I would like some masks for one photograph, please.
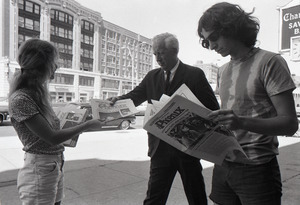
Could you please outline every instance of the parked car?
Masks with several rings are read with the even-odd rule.
[[[135,124],[136,123],[136,119],[135,115],[130,115],[132,116],[129,116],[112,120],[105,123],[104,127],[112,126],[117,127],[122,130],[128,130],[126,129],[130,128],[131,124]],[[82,109],[86,109],[88,114],[87,113],[86,121],[89,120],[93,119],[92,110],[90,103],[74,103],[72,102],[68,104],[71,104],[78,105],[78,108]],[[67,105],[66,102],[65,105]],[[58,105],[61,106],[61,105],[62,104]],[[56,105],[57,107],[57,104]]]
[[[147,106],[147,102],[145,102],[143,103],[136,107],[136,108],[139,112],[134,115],[138,116],[144,116],[145,114],[145,113]]]
[[[7,102],[0,102],[0,125],[4,122],[2,121],[9,120],[8,104]]]

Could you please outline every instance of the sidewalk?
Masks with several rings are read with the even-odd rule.
[[[66,148],[65,155],[66,160],[65,167],[65,198],[62,203],[65,205],[141,205],[145,196],[149,173],[149,159],[147,156],[147,140],[146,131],[139,129],[132,129],[124,131],[109,131],[85,133],[80,138],[76,148]],[[16,136],[11,137],[0,137],[0,205],[16,205],[20,204],[16,187],[16,181],[17,171],[22,165],[23,153],[21,144]],[[279,137],[280,145],[280,154],[278,158],[281,166],[283,189],[282,205],[298,205],[300,200],[299,189],[300,191],[300,138],[291,138]],[[177,175],[171,190],[167,205],[188,205],[179,176]],[[213,164],[202,160],[202,164],[204,168],[203,174],[206,182],[207,193],[210,193],[210,185],[212,169]],[[212,205],[211,200],[208,205]]]

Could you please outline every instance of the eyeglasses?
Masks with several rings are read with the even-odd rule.
[[[204,37],[201,42],[201,43],[204,48],[208,49],[209,47],[209,41],[214,42],[218,40],[220,36],[220,32],[218,31],[214,31],[205,39]]]

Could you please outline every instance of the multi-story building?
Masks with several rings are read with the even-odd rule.
[[[66,102],[71,101],[87,101],[92,98],[98,98],[102,99],[126,93],[138,84],[148,71],[152,69],[152,43],[150,39],[104,20],[100,13],[87,8],[72,0],[2,0],[0,4],[0,15],[1,19],[0,24],[0,99],[7,98],[9,87],[9,82],[14,72],[20,67],[16,61],[18,48],[24,41],[30,38],[38,38],[53,42],[59,50],[59,68],[55,75],[55,79],[50,83],[49,88],[52,102],[62,101]]]
[[[209,83],[212,84],[216,84],[217,82],[217,75],[219,66],[216,65],[212,63],[208,64],[204,64],[203,61],[198,61],[193,65],[196,67],[197,67],[201,68],[204,72]]]

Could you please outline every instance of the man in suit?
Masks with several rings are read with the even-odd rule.
[[[177,38],[173,34],[167,33],[157,35],[153,39],[153,50],[157,63],[162,67],[149,71],[140,84],[133,90],[127,94],[109,99],[113,105],[117,100],[130,98],[136,106],[147,100],[149,104],[152,100],[159,100],[163,94],[172,95],[182,84],[186,84],[198,99],[208,108],[212,110],[220,109],[212,89],[207,80],[204,73],[201,69],[184,64],[178,59],[179,45]],[[148,132],[148,145],[149,147],[148,154],[151,158],[150,175],[146,199],[144,201],[144,205],[162,205],[166,203],[173,181],[177,171],[180,173],[186,195],[190,205],[206,205],[207,203],[204,180],[202,174],[202,167],[199,159],[195,158],[184,153],[171,146]]]

